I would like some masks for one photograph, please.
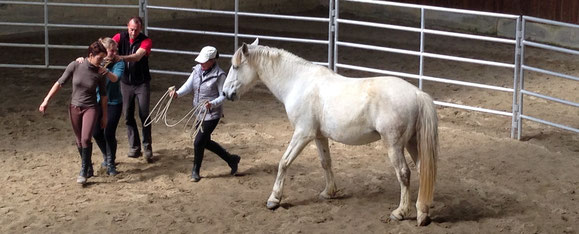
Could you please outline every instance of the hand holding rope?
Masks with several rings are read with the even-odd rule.
[[[177,94],[173,91],[175,91],[175,86],[170,86],[166,92],[160,99],[151,111],[149,115],[146,119],[144,124],[147,126],[158,122],[162,119],[167,127],[173,127],[181,123],[184,119],[188,118],[185,124],[184,128],[186,128],[189,122],[193,119],[192,125],[190,137],[195,138],[199,131],[203,132],[202,127],[202,123],[206,116],[208,112],[208,101],[205,101],[192,108],[186,115],[174,124],[169,124],[167,120],[167,113],[172,101],[174,98],[172,94]],[[150,117],[154,115],[153,119]],[[161,103],[165,103],[164,105]]]

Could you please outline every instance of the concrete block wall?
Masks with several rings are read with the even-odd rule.
[[[543,43],[579,50],[579,28],[565,27],[550,25],[543,24],[534,22],[526,22],[526,40]],[[500,21],[497,27],[499,36],[507,36],[513,34],[514,24],[513,22]]]

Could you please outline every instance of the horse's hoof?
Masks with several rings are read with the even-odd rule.
[[[319,196],[319,198],[325,200],[331,199],[335,196],[328,195],[327,193],[320,193]]]
[[[402,221],[403,219],[403,217],[397,217],[396,215],[392,214],[391,213],[390,218],[391,220],[398,221]]]
[[[279,208],[280,204],[276,202],[274,202],[268,201],[266,205],[268,209],[272,210],[276,210],[275,209]]]
[[[429,224],[430,224],[431,220],[429,216],[425,214],[423,215],[419,215],[419,217],[417,217],[417,225],[420,226],[425,226]]]

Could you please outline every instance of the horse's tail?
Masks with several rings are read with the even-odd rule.
[[[419,91],[417,97],[419,109],[419,115],[417,119],[416,133],[419,159],[419,184],[420,182],[418,196],[417,207],[426,206],[426,211],[433,201],[435,181],[437,169],[436,161],[438,156],[438,118],[433,99],[426,93]]]

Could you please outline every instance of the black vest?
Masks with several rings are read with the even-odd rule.
[[[125,62],[126,64],[124,75],[122,76],[121,81],[126,84],[133,85],[138,85],[150,81],[151,79],[148,62],[148,56],[144,55],[139,61],[135,62]],[[127,31],[120,33],[120,40],[118,45],[118,49],[119,55],[130,55],[135,53],[140,47],[142,41],[148,38],[147,36],[142,33],[139,34],[132,44],[130,43],[130,39]]]

